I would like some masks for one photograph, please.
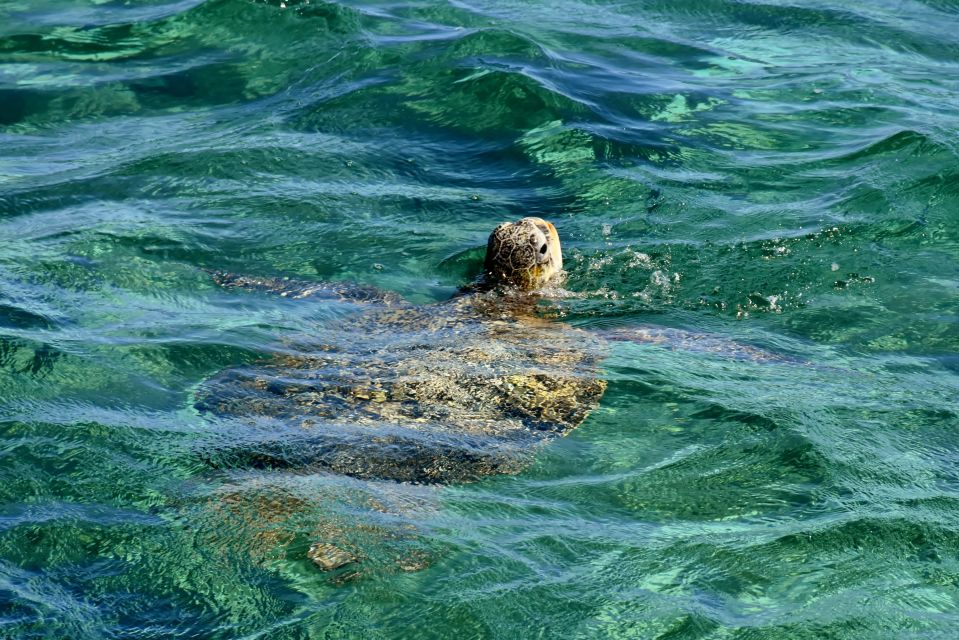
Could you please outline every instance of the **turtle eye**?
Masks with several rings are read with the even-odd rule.
[[[547,244],[544,243],[540,248],[539,253],[545,255],[547,251]]]

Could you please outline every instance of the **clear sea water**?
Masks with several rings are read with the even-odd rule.
[[[955,0],[694,0],[627,2],[576,0],[268,0],[0,0],[0,638],[956,638],[959,626],[959,5]],[[212,284],[207,270],[374,285],[426,305],[450,297],[480,269],[486,235],[497,222],[534,214],[555,221],[565,242],[570,291],[557,320],[591,330],[640,324],[682,329],[728,344],[747,344],[782,357],[761,363],[668,344],[617,343],[603,366],[609,388],[600,406],[577,431],[539,451],[525,473],[449,487],[376,486],[407,506],[382,515],[387,532],[406,527],[429,561],[416,572],[387,569],[336,582],[304,561],[305,532],[319,520],[348,528],[371,515],[352,504],[373,485],[328,474],[248,472],[263,486],[261,512],[295,510],[293,543],[252,516],[222,513],[240,473],[212,472],[196,451],[224,426],[193,410],[194,390],[218,371],[262,358],[289,336],[333,331],[357,306],[225,291]]]

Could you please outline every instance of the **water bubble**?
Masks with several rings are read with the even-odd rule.
[[[653,272],[650,276],[650,282],[655,285],[662,287],[668,286],[670,282],[670,279],[668,275],[662,271],[658,270]]]
[[[652,259],[648,254],[631,250],[626,250],[633,256],[627,264],[627,268],[646,267],[652,267]]]
[[[588,266],[588,270],[599,270],[611,264],[613,260],[613,256],[605,256],[597,259],[591,260]]]

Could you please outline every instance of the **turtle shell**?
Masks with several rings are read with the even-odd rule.
[[[334,330],[325,331],[321,340],[305,339],[292,342],[258,363],[226,370],[204,383],[198,391],[195,406],[228,426],[228,445],[218,441],[205,455],[217,467],[296,468],[324,470],[356,477],[423,483],[467,482],[491,474],[516,473],[527,466],[536,447],[577,427],[597,405],[607,385],[598,373],[603,341],[584,332],[533,314],[534,299],[527,295],[513,297],[487,292],[465,295],[437,305],[379,308],[348,320]]]

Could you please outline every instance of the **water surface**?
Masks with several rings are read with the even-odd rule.
[[[959,260],[959,5],[954,0],[609,2],[220,0],[150,1],[0,0],[0,635],[13,638],[516,638],[954,638],[959,627]],[[444,488],[365,482],[330,474],[212,470],[197,451],[230,435],[230,425],[195,411],[195,389],[222,370],[257,361],[294,336],[321,337],[361,310],[351,303],[298,301],[219,289],[206,270],[374,285],[423,304],[445,300],[480,269],[486,235],[496,223],[525,215],[550,218],[564,237],[569,278],[559,320],[592,331],[649,324],[688,331],[782,356],[761,362],[671,345],[617,342],[603,365],[609,387],[599,408],[573,433],[541,450],[524,473]],[[345,527],[365,521],[382,570],[338,584],[303,560],[317,521]],[[262,483],[265,504],[296,505],[280,537],[251,540],[251,515],[212,508],[249,483]],[[391,551],[374,533],[410,527],[417,535],[399,542],[430,559],[419,571],[388,570]],[[378,517],[369,499],[390,503]]]

